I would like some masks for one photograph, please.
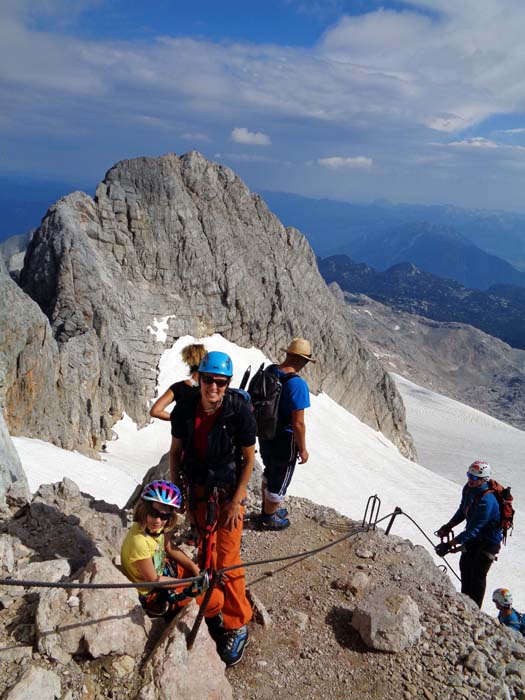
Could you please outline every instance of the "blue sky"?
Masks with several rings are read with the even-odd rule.
[[[195,149],[235,170],[252,189],[270,189],[355,201],[385,198],[395,202],[450,203],[471,207],[524,210],[525,172],[525,3],[521,0],[418,0],[380,3],[373,0],[255,0],[245,1],[113,0],[3,0],[0,12],[0,174],[95,184],[118,159]]]

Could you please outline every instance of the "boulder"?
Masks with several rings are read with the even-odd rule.
[[[150,697],[159,700],[195,700],[195,698],[205,698],[209,700],[232,700],[232,689],[225,675],[225,666],[217,653],[215,644],[208,633],[206,625],[202,623],[192,648],[188,651],[185,638],[192,627],[199,608],[193,601],[184,608],[167,630],[156,646],[149,658],[144,671],[145,682],[141,696],[145,700]]]
[[[14,578],[26,580],[49,582],[58,582],[65,579],[71,575],[71,569],[67,559],[52,559],[54,560],[28,562],[16,567]],[[41,588],[29,588],[29,592],[39,592]]]
[[[36,697],[39,700],[53,700],[61,697],[61,682],[59,676],[53,672],[39,667],[29,667],[22,675],[15,685],[10,688],[3,696],[5,700],[34,700]]]
[[[127,520],[125,514],[115,506],[101,501],[97,501],[90,496],[81,493],[77,485],[70,479],[64,478],[61,482],[41,486],[23,515],[9,522],[8,526],[10,534],[16,535],[23,543],[36,551],[40,559],[47,560],[59,558],[68,560],[73,573],[83,566],[93,557],[102,555],[113,558],[119,555],[121,545],[127,530]]]
[[[419,610],[417,605],[410,596],[405,595],[394,589],[382,587],[375,590],[365,597],[357,606],[352,617],[352,627],[357,630],[366,646],[373,649],[390,652],[399,652],[418,642],[423,630],[419,620]]]
[[[137,659],[143,654],[151,623],[144,613],[134,589],[78,589],[79,606],[71,607],[68,603],[71,593],[62,589],[45,589],[41,595],[37,610],[35,624],[39,651],[62,663],[68,663],[74,654],[82,654],[94,658],[109,655],[126,655]],[[129,581],[106,559],[97,556],[91,560],[76,579],[81,583],[125,583]]]
[[[11,575],[14,570],[15,564],[15,557],[14,552],[13,539],[10,535],[4,534],[0,534],[0,577],[4,578]]]

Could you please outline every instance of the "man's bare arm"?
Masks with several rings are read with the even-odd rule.
[[[294,437],[298,450],[300,463],[307,463],[309,456],[306,446],[306,428],[304,420],[304,409],[299,410],[292,410],[291,415],[291,424]]]

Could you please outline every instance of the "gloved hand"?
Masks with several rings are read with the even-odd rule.
[[[435,547],[435,551],[438,556],[443,557],[447,554],[448,554],[452,547],[452,544],[449,542],[442,542]]]
[[[446,537],[451,531],[452,529],[448,523],[442,525],[437,531],[436,535],[442,539]]]

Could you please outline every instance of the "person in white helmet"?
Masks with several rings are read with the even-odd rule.
[[[467,595],[481,608],[485,592],[487,574],[500,549],[502,538],[502,532],[500,524],[500,509],[496,496],[489,489],[488,481],[491,475],[491,466],[483,460],[476,460],[467,469],[467,483],[463,489],[460,506],[449,522],[441,526],[437,532],[438,536],[442,538],[446,537],[456,525],[466,521],[465,529],[451,540],[442,542],[434,549],[439,556],[445,556],[455,545],[461,545],[460,569],[461,577],[461,592]]]
[[[522,620],[522,615],[513,608],[513,598],[511,593],[508,589],[502,588],[497,588],[492,595],[492,599],[498,610],[498,621],[502,624],[521,634],[525,634],[524,624]]]

